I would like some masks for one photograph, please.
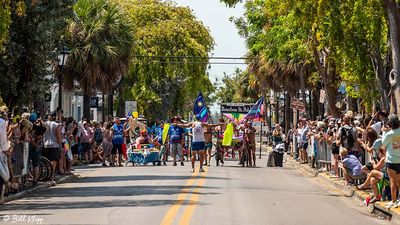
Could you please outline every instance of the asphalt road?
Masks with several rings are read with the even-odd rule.
[[[203,225],[214,224],[246,224],[297,225],[344,224],[348,225],[391,224],[391,222],[381,220],[369,214],[364,207],[345,197],[339,192],[321,185],[315,179],[306,177],[291,167],[277,168],[266,168],[266,158],[258,162],[258,168],[246,168],[238,167],[236,161],[227,162],[224,167],[216,167],[214,162],[211,167],[206,167],[206,173],[190,173],[189,162],[183,167],[164,166],[158,167],[154,166],[111,168],[105,168],[94,166],[77,170],[82,176],[77,182],[59,185],[51,189],[20,200],[14,201],[0,206],[0,224],[31,224],[27,220],[32,219],[43,224],[159,224],[199,224]]]

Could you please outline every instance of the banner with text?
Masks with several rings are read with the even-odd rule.
[[[242,120],[249,111],[250,111],[254,104],[250,103],[221,103],[220,113],[226,117],[233,122],[238,122]]]

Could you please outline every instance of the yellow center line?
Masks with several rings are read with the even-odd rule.
[[[190,199],[190,203],[186,208],[180,220],[179,225],[189,225],[195,209],[197,204],[199,200],[199,194],[198,194],[202,185],[203,185],[205,181],[205,177],[208,171],[208,169],[206,169],[206,172],[201,175],[203,176],[199,179],[197,187],[193,190],[193,193]]]
[[[167,213],[163,219],[161,223],[161,225],[170,225],[173,223],[174,219],[180,208],[183,204],[186,197],[186,196],[189,192],[190,187],[193,185],[197,177],[198,173],[199,172],[194,172],[191,177],[187,182],[179,195],[178,194],[177,200],[170,208]]]

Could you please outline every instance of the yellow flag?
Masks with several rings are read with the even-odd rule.
[[[231,146],[232,144],[233,137],[234,131],[233,125],[234,124],[230,123],[228,124],[227,125],[226,130],[225,130],[223,139],[222,144],[222,146]]]
[[[167,137],[170,126],[170,125],[169,123],[165,123],[164,126],[162,137],[162,141],[164,145],[165,144]]]

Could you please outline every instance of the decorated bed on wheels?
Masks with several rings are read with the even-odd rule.
[[[131,162],[134,166],[135,164],[140,165],[146,165],[149,163],[153,163],[153,165],[157,165],[155,163],[160,161],[160,151],[152,146],[153,145],[145,145],[137,146],[133,144],[131,144],[127,152],[128,158],[128,163]]]

